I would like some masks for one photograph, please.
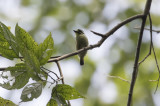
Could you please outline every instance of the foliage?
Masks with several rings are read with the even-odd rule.
[[[36,98],[40,96],[42,91],[43,85],[41,82],[36,82],[38,83],[33,83],[28,85],[23,89],[21,97],[22,101],[24,102],[33,100],[33,98]]]
[[[0,98],[0,106],[19,106],[15,104],[12,102],[12,101],[4,99],[1,97]]]
[[[17,24],[15,30],[15,36],[11,33],[8,27],[2,23],[0,23],[0,38],[2,39],[0,48],[1,50],[1,55],[11,60],[15,58],[17,58],[21,59],[21,63],[18,63],[14,66],[6,68],[3,73],[9,71],[11,75],[14,78],[11,80],[9,80],[9,77],[2,74],[2,78],[6,79],[9,81],[3,83],[0,83],[0,86],[8,90],[24,88],[22,92],[21,97],[22,102],[25,102],[33,100],[34,98],[38,98],[41,94],[44,86],[47,81],[48,75],[48,73],[44,70],[41,67],[48,62],[53,52],[54,48],[53,49],[54,42],[51,36],[51,32],[48,36],[44,41],[44,42],[38,45],[33,39],[28,32],[27,32],[23,29]],[[80,98],[85,98],[79,94],[75,89],[68,85],[55,85],[57,86],[53,88],[54,90],[52,91],[56,91],[52,96],[54,99],[55,97],[57,101],[62,101]],[[31,78],[36,81],[36,83],[26,84],[28,83],[30,78]],[[56,104],[56,101],[55,101],[51,99],[49,103],[50,104]],[[4,100],[0,103],[2,104],[6,103],[13,104],[9,102]],[[11,51],[6,53],[6,49],[7,50]],[[14,80],[13,84],[11,84],[11,81],[12,81]]]
[[[50,100],[47,105],[48,106],[52,106],[57,105],[58,102],[58,105],[65,105],[63,106],[67,105],[66,101],[64,100],[69,100],[81,98],[84,98],[84,96],[83,96],[75,89],[68,85],[63,84],[59,84],[55,86],[52,90],[52,95]]]
[[[121,21],[131,16],[142,13],[146,0],[133,0],[129,1],[125,0],[90,0],[83,2],[80,0],[38,0],[34,1],[30,0],[21,0],[20,10],[26,10],[21,16],[21,24],[26,27],[26,29],[30,28],[31,30],[29,32],[36,41],[41,42],[45,35],[40,33],[48,33],[53,30],[54,36],[53,36],[55,45],[53,54],[59,55],[69,53],[75,50],[74,44],[75,44],[73,35],[72,30],[77,28],[88,29],[83,32],[89,32],[89,30],[93,30],[105,33],[112,28]],[[125,80],[130,81],[133,68],[133,64],[137,42],[138,34],[139,30],[133,28],[139,26],[140,26],[141,20],[135,20],[120,29],[104,43],[102,47],[92,51],[89,51],[87,58],[84,62],[88,64],[78,69],[74,71],[81,70],[81,72],[74,82],[73,86],[84,95],[88,98],[83,101],[83,106],[125,106],[128,96],[129,84],[122,80],[113,78],[107,77],[108,75],[115,76],[119,76]],[[139,70],[139,74],[137,77],[136,87],[134,90],[133,106],[137,106],[141,105],[152,106],[156,105],[156,101],[157,95],[153,95],[156,85],[156,81],[158,77],[157,69],[155,63],[153,53],[147,60],[140,65]],[[0,51],[3,57],[10,59],[14,59],[18,55],[13,51],[18,47],[14,47],[12,43],[14,50],[9,50],[11,49],[9,42],[12,37],[12,41],[15,40],[10,33],[8,42],[4,37],[0,30]],[[147,54],[149,50],[149,32],[145,30],[145,33],[143,37],[143,41],[141,49],[140,60],[142,60]],[[159,29],[159,22],[160,16],[155,13],[153,7],[159,7],[154,4],[158,4],[158,0],[153,1],[151,14],[153,26],[153,29]],[[7,23],[16,23],[18,19],[13,16],[10,12],[1,12],[1,17],[3,21],[7,19]],[[160,56],[159,50],[159,43],[156,41],[160,38],[157,33],[153,33],[153,41],[158,60],[159,60]],[[89,39],[91,45],[97,42],[94,35],[87,33]],[[105,90],[104,94],[100,93],[104,87],[110,88],[110,84],[114,85],[116,89],[110,90]],[[24,83],[29,82],[20,83],[19,87],[15,83],[21,80],[15,79],[15,81],[13,84],[18,87],[13,89],[18,89],[24,87]],[[31,71],[25,76],[26,80],[31,77],[32,69],[26,69]],[[2,85],[6,88],[10,89],[11,83],[7,83]],[[36,55],[39,62],[42,53]],[[78,61],[77,57],[69,58],[69,60],[74,60]],[[46,78],[47,75],[41,71],[39,72]],[[31,65],[39,65],[37,64],[29,64],[28,60],[28,67]],[[3,78],[8,79],[8,76],[4,75]],[[117,95],[113,98],[109,97],[115,94]],[[52,98],[50,102],[54,104],[54,100]],[[36,11],[36,14],[31,12],[30,10]],[[20,76],[21,77],[26,73],[22,74],[21,75],[19,71]],[[145,27],[148,27],[148,21]],[[48,60],[45,57],[43,61]],[[27,67],[24,61],[24,67]],[[36,76],[37,75],[32,75],[32,78]],[[34,18],[30,18],[31,14]],[[35,78],[33,79],[37,80],[40,78]],[[43,62],[38,64],[43,65]],[[26,13],[25,17],[22,16]],[[106,94],[105,92],[111,92]],[[37,46],[40,47],[41,44]],[[43,51],[45,47],[41,50]],[[16,15],[16,11],[14,14]],[[29,19],[26,21],[25,19]],[[34,7],[35,5],[36,9]]]

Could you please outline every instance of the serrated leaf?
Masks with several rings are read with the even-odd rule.
[[[55,101],[57,100],[52,99],[51,98],[47,104],[47,106],[58,106],[57,102]]]
[[[39,45],[37,51],[36,50],[36,55],[38,59],[39,60],[41,65],[44,65],[46,62],[47,64],[47,62],[50,58],[53,52],[53,48],[54,44],[53,39],[51,35],[51,32],[50,34],[44,41],[44,42]]]
[[[27,72],[26,67],[24,63],[21,63],[17,64],[13,67],[9,67],[5,70],[9,70],[11,73],[11,75],[15,77],[15,81],[10,89],[19,89],[25,86],[28,82],[30,77]]]
[[[0,25],[0,41],[2,42],[6,42],[8,41],[4,38],[3,33],[2,27]]]
[[[7,41],[17,56],[18,58],[19,54],[19,50],[17,46],[17,44],[15,40],[16,40],[15,37],[10,31],[7,26],[0,22],[0,27],[1,25],[0,29],[1,33]]]
[[[36,48],[37,50],[38,45],[33,39],[31,35],[23,29],[22,28],[18,26],[18,25],[17,23],[15,30],[16,40],[20,50],[20,52],[23,56],[24,55],[23,50],[25,49],[29,50],[34,53],[35,53]]]
[[[6,26],[2,23],[0,23],[0,52],[2,56],[7,58],[11,60],[18,57],[19,52],[15,41],[15,37]]]
[[[13,50],[5,48],[0,46],[0,52],[2,56],[11,60],[14,60],[12,59],[17,58],[17,55]]]
[[[15,81],[14,80],[13,84],[9,84],[11,83],[9,81],[2,84],[1,82],[0,85],[1,86],[4,88],[9,90],[14,89],[19,89],[25,86],[28,82],[30,77],[29,76],[27,73],[25,64],[24,63],[20,63],[18,64],[17,64],[13,67],[9,67],[5,70],[8,71],[10,71],[11,75],[14,77]]]
[[[19,89],[25,86],[28,82],[30,77],[27,75],[27,72],[21,72],[15,79],[15,81],[13,85],[12,84],[12,89]]]
[[[2,34],[0,32],[0,52],[2,56],[7,58],[11,60],[12,60],[12,59],[17,57],[17,54],[11,49],[9,49],[10,45],[9,44]]]
[[[52,91],[53,95],[57,95],[60,96],[66,100],[69,100],[81,98],[86,98],[80,94],[77,90],[69,85],[63,84],[58,84],[57,86],[56,84],[56,88],[55,86]]]
[[[0,106],[19,106],[15,104],[12,102],[12,101],[4,99],[1,97],[0,98]]]
[[[37,51],[38,45],[32,38],[25,30],[18,26],[18,25],[17,23],[15,31],[16,35],[16,40],[21,54],[24,58],[28,74],[29,75],[35,80],[39,80],[40,79],[38,75],[40,72],[40,65],[39,61],[36,56],[35,53],[36,49]]]
[[[38,83],[33,83],[26,86],[23,90],[21,96],[22,101],[25,102],[33,100],[34,98],[38,98],[41,94],[43,85],[41,82],[36,82]]]

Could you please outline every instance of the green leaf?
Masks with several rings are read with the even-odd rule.
[[[4,84],[0,83],[0,86],[6,89],[10,90],[12,87],[9,82],[5,83],[2,83]]]
[[[37,52],[36,55],[38,59],[39,60],[41,65],[44,65],[46,62],[47,64],[47,62],[50,58],[53,52],[53,50],[54,44],[53,39],[51,35],[51,32],[50,35],[45,39],[43,43],[42,43],[38,46],[38,50],[35,52]]]
[[[13,59],[18,57],[19,51],[16,44],[15,40],[15,36],[11,33],[7,26],[6,26],[2,23],[0,23],[0,52],[2,56],[12,60]]]
[[[12,59],[17,58],[17,54],[12,50],[7,48],[5,48],[0,45],[0,52],[2,56],[11,60],[14,60]]]
[[[72,87],[68,85],[63,84],[59,84],[55,86],[52,91],[52,99],[58,103],[58,105],[67,106],[66,100],[78,99],[79,98],[84,98],[81,94]]]
[[[47,104],[47,106],[58,106],[57,102],[55,102],[57,101],[51,98]]]
[[[3,30],[1,26],[0,27],[0,41],[3,42],[7,42],[8,43],[6,39],[4,38],[3,34]]]
[[[19,89],[25,86],[28,82],[30,77],[27,75],[27,72],[23,72],[19,73],[19,74],[15,79],[15,81],[13,85],[12,84],[12,89]]]
[[[54,100],[57,100],[55,101],[59,104],[58,105],[62,106],[60,105],[65,106],[67,106],[67,103],[65,99],[60,95],[59,95],[55,92],[56,93],[52,93],[52,96]]]
[[[34,54],[32,54],[34,53],[29,50],[24,49],[25,54],[23,55],[24,57],[27,70],[27,71],[29,75],[30,76],[35,80],[39,81],[37,80],[39,80],[38,74],[40,73],[40,64],[37,58]]]
[[[6,26],[2,23],[0,21],[0,27],[1,25],[0,29],[1,33],[7,41],[11,47],[17,55],[18,58],[19,52],[16,41],[15,42],[15,37],[10,31],[7,26]]]
[[[11,74],[11,75],[15,77],[15,81],[12,86],[11,89],[19,89],[25,86],[28,82],[30,77],[29,76],[26,70],[26,67],[24,63],[18,63],[20,64],[16,64],[16,66],[12,67],[8,67],[7,70],[10,70]]]
[[[35,80],[39,80],[40,79],[38,75],[40,72],[40,65],[39,61],[36,56],[35,53],[36,49],[37,51],[38,45],[32,38],[25,30],[18,26],[18,25],[17,23],[15,31],[16,35],[16,40],[21,54],[24,58],[28,74],[29,75]]]
[[[24,55],[24,51],[22,50],[26,49],[29,50],[34,53],[35,53],[36,48],[37,50],[38,45],[33,39],[30,34],[20,27],[19,27],[17,23],[15,30],[17,44],[19,47],[19,48],[21,55]]]
[[[66,100],[69,100],[81,98],[86,98],[80,94],[77,90],[69,85],[63,84],[59,84],[55,87],[54,87],[52,91],[53,95],[57,95],[62,97]]]
[[[19,63],[17,64],[13,67],[9,67],[6,69],[4,70],[8,71],[9,70],[12,76],[17,76],[22,72],[26,72],[26,65],[23,63]]]
[[[19,106],[15,104],[12,102],[12,101],[4,99],[1,97],[0,98],[0,106]]]
[[[16,78],[14,78],[15,80],[12,85],[9,83],[9,80],[7,83],[3,83],[3,85],[1,82],[0,86],[2,86],[4,88],[9,90],[14,89],[19,89],[25,86],[28,82],[30,77],[29,76],[27,73],[25,64],[24,63],[21,63],[17,64],[13,67],[8,67],[6,70],[8,71],[9,70],[12,76]]]
[[[28,85],[23,89],[21,97],[22,101],[25,102],[33,100],[34,98],[38,98],[41,94],[43,85],[41,82],[36,82],[38,83],[33,83]]]
[[[1,41],[0,43],[0,47],[4,48],[8,48],[9,50],[9,43],[6,41]]]

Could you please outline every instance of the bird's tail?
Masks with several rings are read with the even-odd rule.
[[[80,58],[80,65],[84,65],[84,59],[82,58]]]

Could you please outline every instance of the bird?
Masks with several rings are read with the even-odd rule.
[[[76,30],[72,30],[75,32],[76,36],[76,49],[78,50],[88,46],[88,40],[83,31],[84,30],[78,29]],[[87,52],[88,51],[84,51],[78,54],[78,55],[80,59],[80,65],[84,65],[84,58]]]

